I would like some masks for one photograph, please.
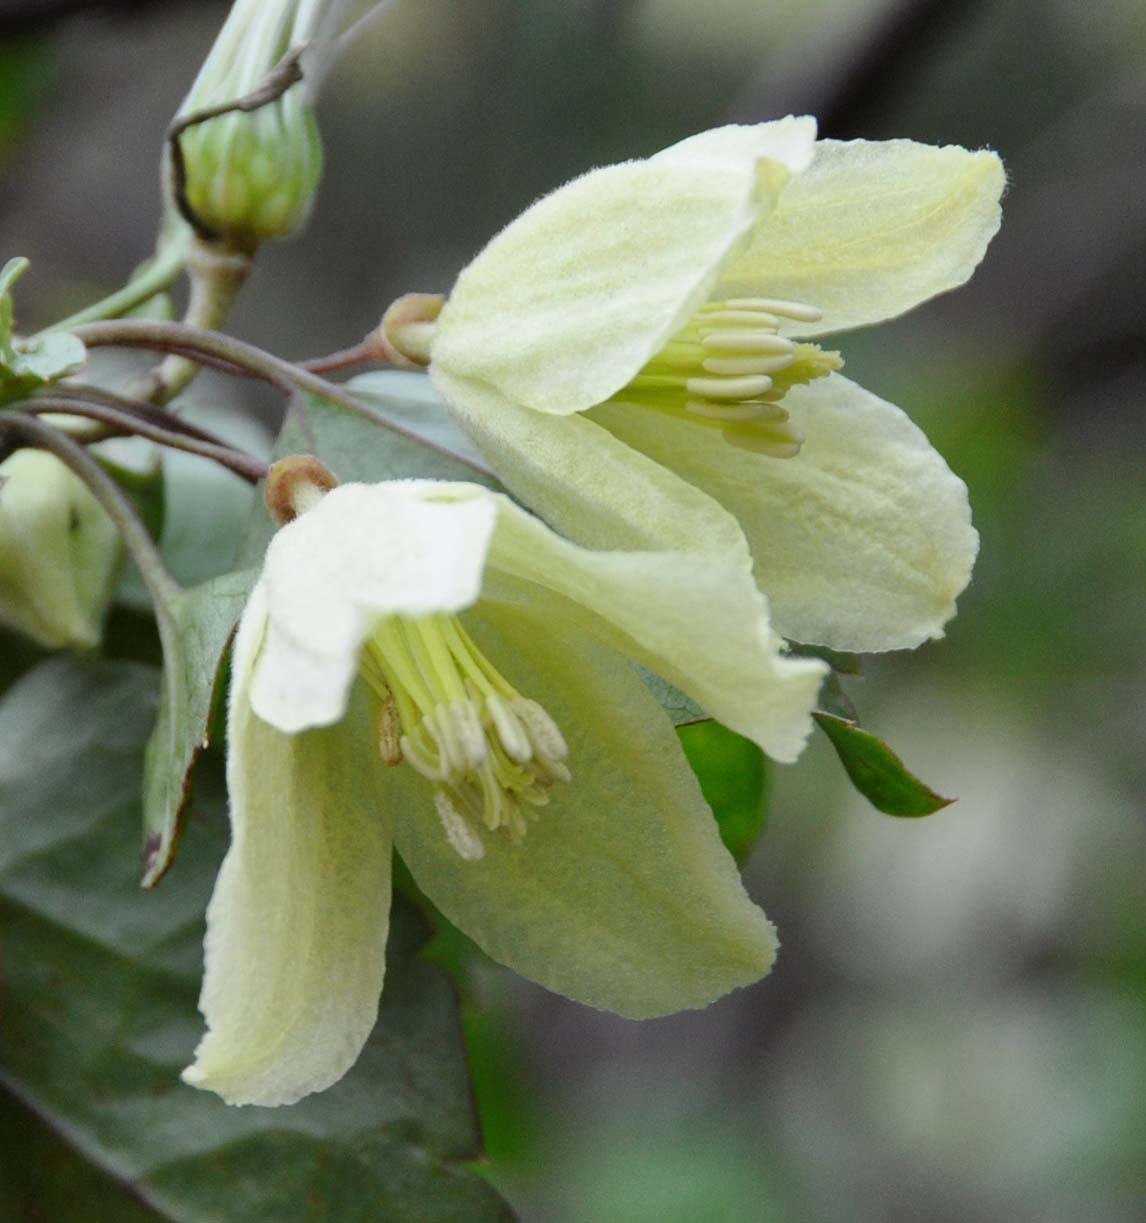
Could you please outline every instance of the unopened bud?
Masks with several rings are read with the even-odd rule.
[[[308,455],[294,455],[275,461],[269,468],[264,489],[264,500],[271,517],[280,526],[287,524],[314,506],[329,491],[338,485],[338,480],[318,458]]]
[[[287,236],[306,221],[321,174],[322,151],[313,109],[312,72],[328,49],[334,16],[346,5],[340,0],[237,0],[180,112],[180,118],[244,100],[244,107],[188,125],[178,137],[183,163],[182,201],[200,234],[249,253],[263,240]]]
[[[0,622],[49,647],[91,648],[99,642],[103,620],[119,570],[122,548],[119,533],[84,483],[54,456],[35,449],[21,449],[0,464]]]

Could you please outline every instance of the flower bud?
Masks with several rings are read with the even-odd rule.
[[[246,99],[268,85],[268,77],[290,54],[306,52],[299,76],[283,71],[278,97],[270,86],[266,103],[246,111],[231,111],[187,126],[179,137],[183,163],[183,195],[202,235],[249,253],[263,240],[287,236],[306,220],[320,177],[323,157],[313,109],[313,74],[328,46],[333,15],[345,7],[344,0],[237,0],[181,109],[180,116]]]
[[[46,647],[90,648],[99,642],[104,613],[110,600],[122,553],[119,533],[84,483],[54,456],[35,449],[21,449],[0,464],[0,624],[19,630]]]

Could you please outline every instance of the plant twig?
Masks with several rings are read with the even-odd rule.
[[[143,437],[160,445],[213,460],[254,485],[266,477],[267,466],[259,460],[235,449],[218,439],[207,440],[169,429],[140,413],[130,412],[105,404],[75,398],[43,396],[19,405],[20,410],[32,415],[63,412],[85,417],[104,423],[122,435]],[[152,410],[164,417],[157,408]]]
[[[287,394],[306,392],[323,398],[351,413],[389,430],[418,445],[438,452],[487,474],[485,469],[406,428],[352,396],[344,388],[292,363],[230,336],[181,323],[140,320],[116,320],[89,324],[75,329],[74,333],[89,347],[110,346],[136,347],[182,355],[197,360],[202,356],[213,357],[241,367],[249,374],[265,380]]]

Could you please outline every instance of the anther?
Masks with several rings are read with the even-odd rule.
[[[712,420],[732,422],[755,420],[786,420],[788,415],[787,411],[772,404],[756,402],[719,404],[699,400],[687,402],[685,406],[687,411],[697,416]]]
[[[384,763],[392,766],[400,764],[403,759],[401,747],[401,723],[397,705],[392,695],[388,695],[382,702],[379,715],[378,734],[379,752]]]
[[[781,299],[757,298],[727,299],[723,304],[726,308],[737,309],[758,310],[802,322],[816,322],[822,320],[823,312],[817,308],[800,302]]]
[[[733,331],[718,331],[704,336],[701,342],[704,348],[711,350],[730,351],[746,353],[793,354],[796,348],[792,341],[765,331],[753,332]]]
[[[447,838],[453,848],[465,861],[476,861],[484,857],[485,848],[477,834],[443,791],[439,789],[434,789],[433,800]]]
[[[702,361],[702,368],[709,373],[726,376],[735,376],[751,374],[771,374],[787,368],[794,363],[794,355],[789,353],[772,356],[721,358],[709,357]]]
[[[740,401],[765,393],[773,387],[772,379],[765,375],[751,375],[738,378],[691,378],[686,380],[685,388],[690,395],[717,400]]]

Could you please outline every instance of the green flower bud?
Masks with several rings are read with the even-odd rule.
[[[322,150],[312,105],[316,75],[333,44],[330,34],[336,18],[346,6],[344,0],[237,0],[181,110],[181,116],[249,98],[267,85],[268,75],[293,52],[305,53],[301,61],[302,77],[286,85],[280,94],[254,109],[228,112],[186,127],[179,138],[184,168],[183,197],[202,234],[249,253],[263,240],[287,236],[306,221],[321,174]]]
[[[0,464],[0,624],[16,629],[48,647],[90,648],[99,642],[104,613],[110,600],[122,553],[118,532],[83,482],[54,456],[35,449],[21,449]]]

